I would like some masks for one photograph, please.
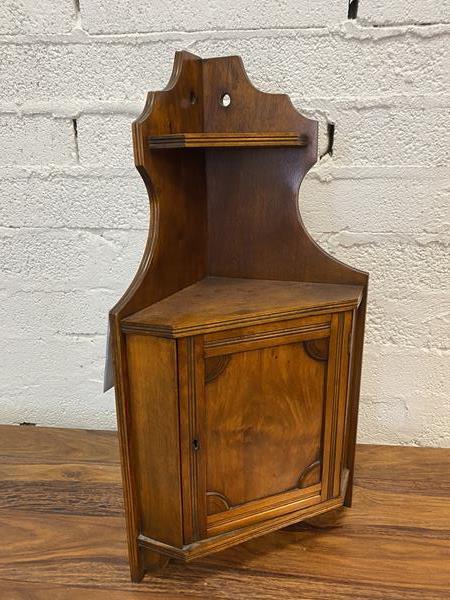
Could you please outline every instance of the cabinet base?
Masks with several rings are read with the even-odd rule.
[[[307,508],[300,511],[296,511],[267,521],[201,540],[179,548],[158,541],[141,534],[137,540],[140,548],[153,553],[159,553],[169,558],[174,558],[187,562],[206,555],[223,550],[236,544],[241,543],[303,520],[335,509],[344,505],[344,496],[335,498]]]
[[[301,532],[310,529],[333,529],[338,527],[345,515],[344,505],[333,510],[328,511],[319,515],[313,516],[282,528],[283,531],[294,532]]]

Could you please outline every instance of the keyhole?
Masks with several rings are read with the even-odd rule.
[[[223,94],[220,100],[220,102],[223,107],[227,107],[230,106],[231,102],[231,98],[229,94],[228,93],[224,93],[226,94]]]
[[[198,439],[193,439],[192,444],[193,449],[194,451],[198,451],[200,447],[200,445]]]

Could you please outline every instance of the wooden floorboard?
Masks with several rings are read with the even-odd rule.
[[[186,565],[172,561],[158,576],[147,576],[141,584],[130,584],[128,572],[117,441],[115,433],[24,427],[0,426],[0,599],[120,600],[154,598],[257,598],[270,600],[283,598],[339,600],[350,599],[432,600],[450,598],[450,450],[383,446],[358,446],[357,473],[353,506],[282,531],[276,532]]]

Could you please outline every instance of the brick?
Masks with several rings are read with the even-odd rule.
[[[449,0],[422,0],[419,2],[413,2],[406,0],[397,0],[393,2],[390,0],[359,0],[358,13],[358,18],[365,23],[372,24],[411,24],[450,23],[450,4]]]
[[[410,445],[444,447],[450,447],[450,438],[446,422],[442,415],[450,411],[450,407],[447,400],[438,394],[433,394],[429,389],[426,394],[426,401],[422,398],[414,397],[409,400],[402,397],[385,396],[381,398],[362,395],[360,403],[359,418],[358,442],[363,443],[397,445]]]
[[[60,33],[69,32],[74,26],[76,17],[73,0],[41,0],[37,2],[34,0],[3,0],[0,6],[0,34],[45,33]]]
[[[405,34],[381,39],[359,39],[341,32],[328,33],[324,30],[305,30],[262,35],[250,33],[237,37],[224,33],[217,39],[200,40],[189,44],[191,50],[205,56],[223,55],[230,53],[241,54],[252,80],[263,90],[302,94],[311,98],[333,98],[352,95],[364,97],[383,94],[431,94],[446,91],[448,83],[446,47],[446,36],[436,35],[423,38]],[[186,39],[172,37],[165,41],[125,42],[117,40],[113,43],[45,44],[7,45],[3,47],[2,73],[4,84],[0,90],[0,100],[24,102],[31,98],[35,100],[69,100],[73,103],[82,99],[99,100],[138,101],[144,103],[146,92],[151,89],[160,89],[166,85],[171,71],[174,51],[187,45]],[[39,77],[29,77],[36,72]]]
[[[56,339],[68,337],[105,335],[107,328],[107,316],[109,311],[119,299],[123,292],[107,290],[101,287],[93,288],[75,289],[64,291],[43,290],[37,291],[8,290],[4,289],[0,293],[0,317],[3,324],[2,331],[2,337],[10,339],[26,339],[31,340],[44,338],[51,339],[52,335]]]
[[[446,294],[444,289],[430,292],[425,290],[412,292],[409,297],[400,300],[378,290],[376,286],[372,286],[370,293],[370,304],[367,317],[366,339],[368,344],[391,345],[401,348],[416,348],[446,350],[450,350],[450,288]]]
[[[369,289],[398,301],[403,301],[418,292],[424,291],[440,293],[445,297],[445,291],[448,287],[448,240],[445,236],[432,234],[419,237],[415,236],[401,236],[394,234],[358,234],[345,231],[337,234],[315,236],[318,243],[331,254],[340,260],[370,273]]]
[[[64,101],[72,105],[81,99],[97,100],[114,99],[119,100],[138,99],[144,105],[145,97],[149,88],[163,88],[167,82],[172,68],[174,51],[179,47],[179,42],[152,42],[144,44],[120,43],[58,44],[54,43],[5,44],[2,48],[2,60],[0,66],[3,83],[0,90],[0,99],[10,103],[12,97],[16,102],[23,103],[31,99],[35,101]]]
[[[336,164],[370,165],[379,164],[389,165],[393,164],[425,166],[444,166],[449,164],[450,156],[450,142],[446,136],[442,135],[442,126],[450,117],[450,107],[397,110],[393,107],[373,107],[362,110],[355,109],[339,110],[335,111],[336,121],[333,158]]]
[[[82,115],[78,121],[78,138],[80,162],[84,165],[89,164],[104,164],[110,166],[117,166],[133,168],[134,164],[132,141],[132,126],[133,116],[116,114],[114,115]]]
[[[92,338],[86,337],[59,339],[52,337],[30,340],[0,340],[0,350],[3,368],[0,374],[0,391],[2,407],[2,423],[32,422],[39,425],[89,428],[112,429],[116,426],[113,391],[102,395],[102,378],[105,350],[105,340],[104,336]]]
[[[439,350],[429,350],[368,344],[365,348],[363,370],[363,387],[364,395],[381,401],[387,401],[389,397],[405,398],[409,402],[413,402],[425,397],[430,392],[436,396],[445,397],[445,392],[448,369],[450,368],[450,353],[443,353]],[[395,380],[395,388],[391,385]]]
[[[67,229],[6,229],[0,229],[0,253],[4,259],[2,279],[3,287],[12,291],[25,290],[37,291],[42,290],[64,291],[76,289],[105,288],[122,294],[129,284],[138,266],[143,253],[147,236],[147,232],[73,230]]]
[[[14,115],[0,114],[0,129],[2,133],[2,141],[0,149],[0,165],[35,165],[58,164],[75,164],[76,159],[73,130],[71,121],[66,119],[55,119],[51,117],[39,115],[19,117]]]
[[[178,0],[169,3],[125,0],[117,3],[111,3],[106,0],[83,0],[81,8],[83,28],[92,33],[125,33],[159,31],[191,31],[241,29],[279,28],[306,27],[323,27],[346,19],[348,7],[346,0],[316,0],[312,2],[293,2],[289,0],[263,0],[258,3],[244,3],[239,0],[231,0],[227,2],[216,0],[206,3],[198,0],[188,3]]]
[[[333,179],[328,182],[321,181],[312,174],[306,177],[300,190],[300,208],[305,225],[313,236],[345,230],[353,232],[396,233],[420,234],[424,232],[444,233],[445,226],[450,220],[450,204],[448,200],[450,189],[450,179],[430,179],[418,173],[415,178],[372,178],[358,179],[357,175],[350,179]]]
[[[400,94],[430,94],[447,91],[449,76],[447,65],[447,34],[439,32],[428,37],[418,37],[406,33],[381,38],[377,37],[377,28],[360,28],[352,29],[344,27],[340,30],[331,32],[294,32],[266,36],[260,35],[231,38],[227,40],[224,34],[219,40],[212,37],[193,43],[190,50],[204,56],[216,56],[228,53],[241,55],[252,81],[259,87],[267,91],[278,91],[293,94],[301,94],[307,98],[325,98],[334,99],[340,96],[356,96],[361,97]]]
[[[450,434],[444,414],[448,414],[450,407],[449,398],[446,392],[447,374],[450,367],[450,354],[435,350],[406,349],[402,347],[373,345],[367,344],[364,353],[362,391],[361,395],[358,440],[365,443],[379,443],[419,445],[450,446]]]
[[[0,203],[0,226],[14,227],[57,228],[67,228],[146,229],[149,217],[149,202],[145,186],[137,171],[131,171],[130,177],[112,177],[108,174],[101,176],[54,175],[43,177],[37,174],[25,178],[7,179],[0,179],[0,197],[8,197],[8,202]]]

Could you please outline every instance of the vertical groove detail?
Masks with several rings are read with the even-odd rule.
[[[198,506],[198,469],[197,452],[193,452],[192,447],[192,440],[197,437],[197,423],[196,400],[196,376],[195,353],[195,345],[194,340],[191,336],[187,341],[188,389],[189,425],[190,443],[191,441],[190,454],[191,458],[190,465],[190,474],[192,501],[192,526],[194,539],[199,539]]]
[[[332,418],[331,431],[330,454],[330,466],[328,474],[328,494],[331,498],[334,494],[334,478],[336,463],[337,429],[339,412],[338,413],[339,402],[340,380],[341,376],[342,360],[343,335],[344,327],[344,314],[339,312],[338,322],[338,326],[336,346],[336,362],[332,404]]]

